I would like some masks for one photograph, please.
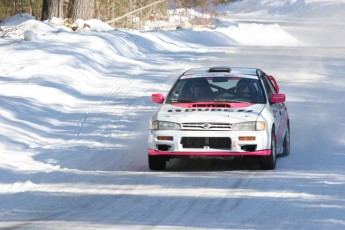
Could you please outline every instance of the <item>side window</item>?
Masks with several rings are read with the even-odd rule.
[[[271,98],[273,93],[272,90],[270,83],[266,76],[263,76],[262,78],[264,85],[265,88],[267,93],[268,98]]]
[[[268,79],[269,78],[265,75],[264,77],[267,81],[270,88],[272,92],[272,93],[276,94],[277,92],[275,87],[274,86],[272,81]]]

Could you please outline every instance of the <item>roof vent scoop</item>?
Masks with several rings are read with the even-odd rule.
[[[231,72],[231,68],[225,67],[214,67],[210,68],[208,72],[225,72],[229,73]]]

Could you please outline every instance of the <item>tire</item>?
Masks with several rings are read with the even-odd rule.
[[[274,130],[272,130],[271,139],[271,154],[267,156],[261,157],[260,160],[260,165],[261,169],[266,170],[274,170],[276,166],[276,140]]]
[[[290,126],[288,122],[287,127],[287,128],[283,144],[283,151],[282,156],[288,156],[290,153]]]
[[[148,156],[148,162],[150,171],[151,170],[165,170],[166,166],[166,159],[164,157],[160,156]]]

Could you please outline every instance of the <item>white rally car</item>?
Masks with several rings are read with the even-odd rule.
[[[285,103],[285,95],[279,93],[279,87],[273,76],[266,75],[262,70],[250,68],[212,67],[200,69],[192,69],[185,72],[179,77],[171,89],[166,98],[161,94],[153,94],[151,98],[153,102],[162,104],[158,111],[151,117],[148,145],[148,161],[150,170],[164,170],[169,159],[179,157],[233,157],[256,156],[262,169],[268,170],[275,169],[277,155],[288,155],[290,151],[290,138],[289,117]]]

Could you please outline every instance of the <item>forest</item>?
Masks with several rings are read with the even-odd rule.
[[[91,19],[98,19],[104,22],[108,22],[115,27],[122,27],[133,28],[133,18],[138,18],[141,20],[163,20],[166,18],[168,9],[186,8],[195,7],[199,8],[203,13],[207,13],[211,12],[213,7],[218,4],[227,4],[236,0],[152,0],[0,0],[0,21],[4,20],[8,17],[18,13],[26,13],[36,17],[37,20],[48,20],[54,17],[73,20],[80,19],[86,20]]]

